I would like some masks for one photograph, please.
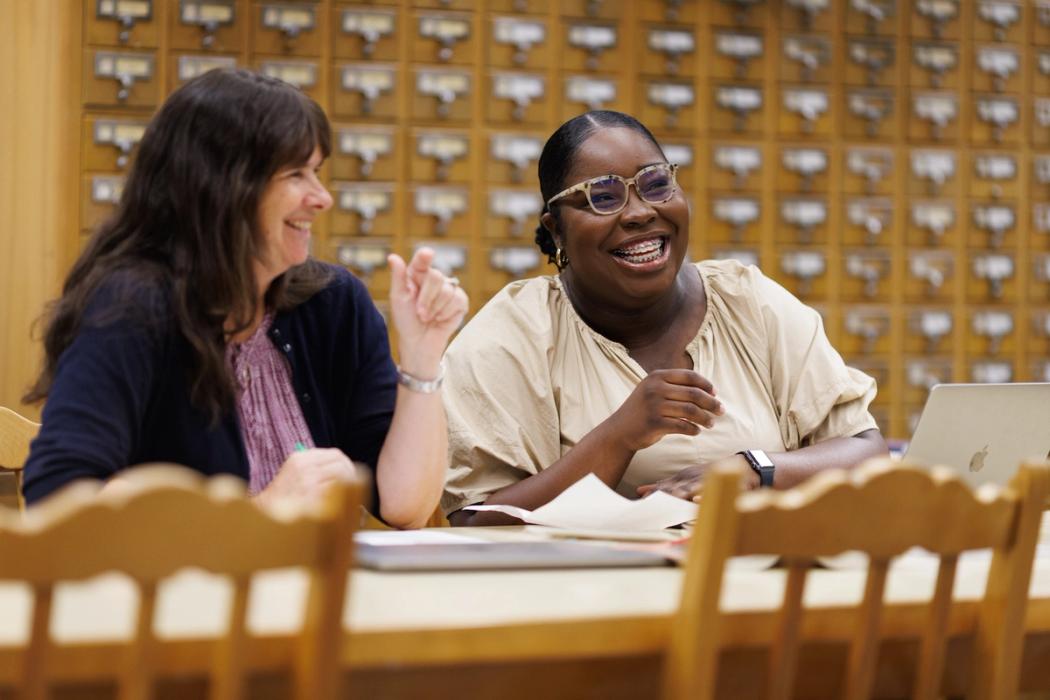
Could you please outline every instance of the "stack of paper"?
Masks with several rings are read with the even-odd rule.
[[[569,529],[614,531],[656,531],[694,520],[697,516],[697,504],[658,491],[638,500],[628,499],[613,491],[592,472],[548,503],[532,511],[510,505],[487,505],[467,506],[467,510],[492,511],[508,514],[529,523]]]

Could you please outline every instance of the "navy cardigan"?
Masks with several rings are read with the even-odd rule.
[[[184,464],[206,475],[229,473],[248,479],[249,468],[236,411],[228,411],[217,426],[210,426],[208,414],[191,404],[187,376],[189,342],[175,329],[169,293],[153,288],[133,288],[131,297],[119,274],[96,293],[87,308],[78,335],[60,357],[44,411],[40,433],[33,442],[24,473],[24,495],[27,503],[36,502],[69,482],[83,478],[106,479],[130,465],[158,461]],[[379,512],[374,469],[392,418],[396,398],[397,372],[390,353],[386,326],[363,284],[346,270],[332,266],[333,282],[298,307],[276,315],[268,336],[290,363],[293,387],[316,446],[337,448],[373,469],[372,511]]]

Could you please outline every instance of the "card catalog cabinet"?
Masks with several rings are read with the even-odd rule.
[[[389,287],[388,252],[408,254],[421,243],[437,246],[439,265],[460,277],[475,310],[510,280],[555,271],[532,242],[542,205],[535,168],[544,141],[561,122],[590,108],[629,111],[648,125],[679,170],[679,183],[692,206],[690,255],[751,262],[825,314],[827,332],[849,362],[878,378],[881,392],[874,410],[888,435],[905,437],[933,381],[1050,380],[1050,38],[1049,0],[805,0],[565,0],[70,0],[70,11],[82,25],[80,60],[81,132],[79,214],[84,235],[113,211],[149,116],[173,89],[216,66],[248,66],[295,84],[324,106],[333,124],[333,152],[323,171],[336,203],[315,229],[315,255],[346,266],[365,281],[381,305]]]

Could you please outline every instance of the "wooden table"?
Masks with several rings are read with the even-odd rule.
[[[667,620],[676,607],[682,571],[664,568],[401,574],[355,570],[345,617],[348,634],[341,655],[357,690],[365,697],[443,696],[469,689],[474,696],[527,697],[643,697],[657,693],[660,655],[667,639]],[[117,659],[121,643],[130,636],[135,602],[130,585],[115,574],[86,583],[65,586],[57,591],[52,635],[61,645],[54,659],[71,683],[89,683],[104,678]],[[726,698],[752,694],[761,682],[762,652],[784,584],[783,572],[759,568],[754,561],[740,560],[728,571],[722,604],[733,615],[726,632],[733,648],[723,656],[722,685]],[[198,572],[187,572],[162,589],[155,630],[162,641],[156,661],[164,668],[189,677],[207,668],[211,642],[222,628],[229,592],[222,583]],[[837,669],[845,659],[844,633],[851,628],[851,606],[862,597],[863,572],[846,568],[813,572],[805,597],[810,609],[802,628],[801,688],[807,695],[835,697],[838,687]],[[911,636],[926,623],[924,601],[933,589],[934,569],[930,559],[907,559],[890,570],[883,628],[886,637],[878,679],[880,695],[906,695],[915,645],[891,638]],[[263,638],[255,643],[257,669],[264,674],[283,667],[292,654],[292,636],[302,613],[303,575],[295,570],[262,574],[254,583],[248,626]],[[1050,691],[1050,552],[1037,559],[1031,590],[1022,688]],[[955,593],[961,602],[949,623],[955,636],[948,662],[948,690],[957,689],[967,673],[968,640],[988,561],[978,554],[961,560]],[[18,584],[0,582],[0,686],[13,680],[28,627],[29,591]],[[518,527],[489,530],[484,537],[499,539],[523,537]]]

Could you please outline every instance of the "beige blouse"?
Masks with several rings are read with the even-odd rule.
[[[444,397],[450,428],[450,468],[441,505],[446,514],[485,500],[492,492],[535,474],[556,461],[617,409],[647,373],[621,345],[598,334],[579,318],[555,275],[513,282],[490,300],[457,336],[447,351]],[[785,451],[877,427],[867,408],[876,394],[875,380],[845,364],[826,337],[820,315],[752,266],[729,260],[696,263],[707,294],[708,310],[695,337],[686,348],[696,371],[710,380],[727,412],[697,436],[669,435],[635,455],[617,489],[624,496],[636,497],[636,487],[674,474],[701,461],[723,458],[743,449]]]

